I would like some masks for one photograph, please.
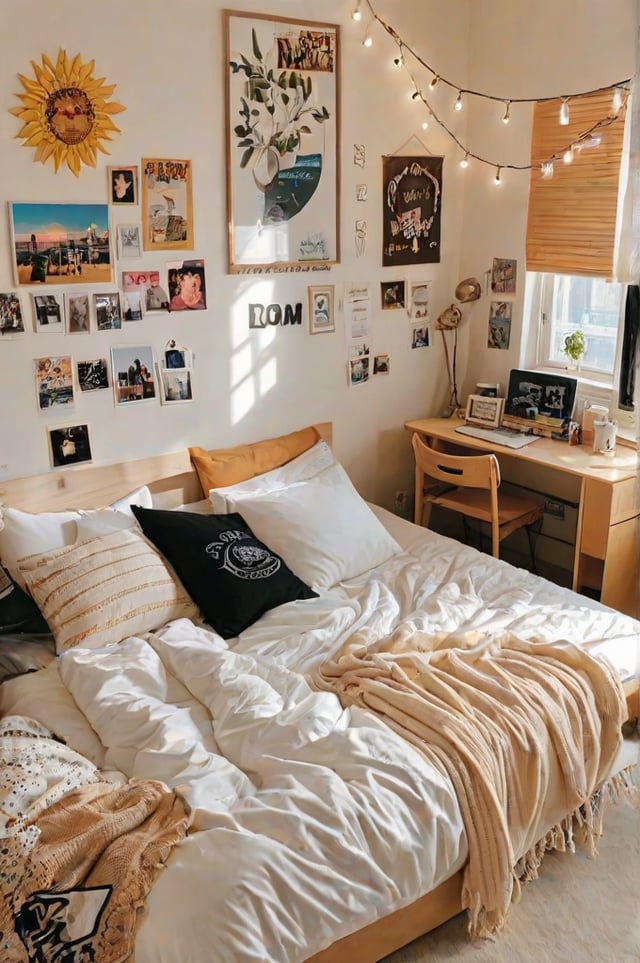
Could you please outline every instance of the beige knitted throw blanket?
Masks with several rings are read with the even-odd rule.
[[[345,707],[354,703],[374,711],[450,777],[457,794],[468,841],[469,857],[464,873],[462,901],[469,914],[469,933],[485,937],[503,928],[511,900],[519,894],[519,878],[535,878],[545,849],[572,847],[572,827],[575,816],[591,837],[598,832],[598,791],[608,777],[621,744],[621,726],[626,714],[623,691],[612,667],[568,643],[547,644],[523,641],[509,634],[487,640],[475,635],[452,637],[428,634],[405,624],[388,637],[378,638],[367,628],[353,635],[335,657],[317,668],[311,680],[320,688],[336,691]]]
[[[188,821],[184,802],[159,781],[139,780],[120,786],[105,782],[94,782],[76,788],[38,815],[32,823],[38,830],[34,846],[12,861],[12,879],[0,880],[0,958],[3,963],[48,963],[54,959],[72,963],[120,963],[131,958],[134,946],[136,919],[155,878],[175,844],[186,834]]]

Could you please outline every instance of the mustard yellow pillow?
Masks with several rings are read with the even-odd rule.
[[[314,426],[309,427],[274,438],[247,445],[241,445],[223,449],[206,450],[199,447],[190,447],[188,451],[205,495],[212,489],[237,484],[281,466],[315,445],[321,436]]]

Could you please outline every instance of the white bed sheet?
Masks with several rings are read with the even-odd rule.
[[[426,630],[454,632],[510,630],[527,638],[566,639],[607,655],[623,675],[639,673],[640,623],[376,508],[375,512],[406,551],[369,573],[340,585],[316,599],[279,606],[236,639],[228,642],[183,618],[150,636],[100,650],[71,650],[44,671],[0,686],[0,711],[34,716],[78,748],[104,768],[118,770],[128,777],[159,778],[184,792],[193,810],[194,832],[178,846],[153,887],[137,938],[137,963],[204,963],[214,952],[220,959],[301,961],[340,937],[416,899],[456,871],[466,860],[466,840],[452,785],[404,741],[371,716],[356,709],[343,710],[332,694],[311,691],[303,675],[334,652],[352,632],[366,623],[385,635],[404,621]],[[56,697],[47,704],[44,679]]]

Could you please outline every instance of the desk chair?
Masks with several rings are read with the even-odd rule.
[[[412,439],[415,456],[415,504],[414,523],[429,527],[431,506],[435,504],[490,525],[491,533],[492,555],[498,559],[500,542],[517,529],[526,527],[532,562],[532,571],[535,571],[535,557],[531,526],[543,516],[544,504],[530,497],[503,493],[499,495],[500,477],[499,463],[495,454],[459,456],[437,451],[428,446],[421,436],[414,432]]]

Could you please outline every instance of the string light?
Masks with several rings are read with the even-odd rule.
[[[468,168],[469,162],[469,155],[467,151],[464,156],[460,161],[460,167],[464,169]]]
[[[373,44],[373,40],[370,32],[367,32],[362,42],[362,45],[367,48],[370,48]]]
[[[543,177],[551,177],[553,173],[553,162],[561,158],[567,163],[571,162],[574,152],[586,147],[597,146],[601,139],[597,132],[617,121],[625,108],[630,94],[631,77],[614,83],[589,90],[576,91],[568,94],[538,97],[507,98],[468,88],[462,88],[441,75],[404,40],[393,27],[376,13],[373,0],[364,0],[371,15],[371,22],[378,22],[400,48],[400,56],[393,62],[398,66],[404,66],[413,81],[414,91],[410,96],[413,100],[420,99],[433,119],[459,147],[464,155],[460,164],[463,168],[471,157],[496,169],[495,183],[500,185],[502,169],[529,171],[536,165],[528,164],[497,164],[492,160],[467,149],[454,132],[434,111],[431,105],[422,93],[407,64],[406,52],[432,75],[427,89],[432,92],[439,82],[458,91],[454,109],[459,112],[463,106],[463,94],[503,103],[505,109],[502,118],[503,123],[508,124],[510,117],[510,107],[512,103],[534,104],[562,100],[559,121],[562,126],[569,125],[569,100],[611,90],[612,98],[612,109],[608,114],[597,121],[587,130],[579,134],[569,146],[558,150],[540,163],[540,171]],[[352,13],[353,20],[362,19],[361,0],[357,0],[356,6]],[[368,31],[364,44],[371,47],[372,40]],[[429,125],[424,121],[423,130]]]
[[[421,124],[423,130],[427,130],[429,125],[427,121],[426,120],[422,122],[422,126]]]

